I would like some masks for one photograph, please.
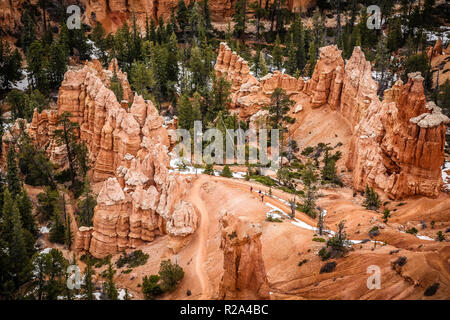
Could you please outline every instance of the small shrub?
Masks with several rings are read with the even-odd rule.
[[[434,283],[434,284],[430,286],[425,290],[424,295],[427,296],[433,296],[437,291],[440,285],[439,283]]]
[[[148,300],[151,299],[151,300],[160,295],[164,292],[163,291],[158,283],[160,279],[161,278],[157,275],[153,275],[149,276],[145,276],[143,279],[142,285],[141,285],[144,298]]]
[[[322,238],[315,237],[311,240],[313,241],[318,242],[326,242],[326,240]]]
[[[177,264],[173,264],[170,260],[166,260],[161,262],[159,273],[161,284],[161,289],[166,292],[166,291],[170,292],[174,291],[178,283],[182,280],[184,276],[184,272],[182,268]]]
[[[214,169],[212,164],[207,164],[203,173],[209,175],[214,175]]]
[[[323,262],[324,261],[325,261],[330,258],[331,254],[332,253],[325,248],[323,248],[319,250],[318,254]]]
[[[279,218],[274,218],[273,216],[269,215],[267,216],[265,221],[270,222],[274,222],[279,223],[284,222]]]
[[[418,233],[418,230],[414,227],[413,227],[409,229],[405,232],[413,235],[414,235]]]
[[[383,214],[383,222],[386,223],[388,222],[388,220],[391,216],[390,210],[386,209],[384,209]]]
[[[333,272],[336,268],[336,262],[327,262],[320,270],[320,274],[325,273],[329,273]]]
[[[404,256],[402,256],[398,258],[394,263],[394,265],[401,267],[405,265],[407,262],[407,258]]]
[[[371,238],[375,237],[379,235],[380,235],[379,227],[378,226],[374,226],[373,229],[372,227],[368,233],[370,237]]]
[[[440,242],[443,242],[445,239],[444,233],[442,231],[438,231],[440,232],[437,232],[436,240]]]
[[[231,178],[233,177],[232,172],[229,167],[228,165],[225,165],[220,175],[223,177]]]
[[[137,250],[126,254],[125,251],[117,261],[116,264],[119,269],[125,265],[126,265],[130,268],[133,268],[138,266],[143,265],[147,262],[149,255],[142,252],[142,250]]]
[[[381,204],[381,202],[379,198],[379,195],[375,192],[373,188],[367,185],[365,190],[365,194],[366,198],[363,205],[366,209],[370,210],[374,210],[377,211]]]
[[[304,259],[298,263],[298,266],[302,266],[304,264],[309,260],[306,259]]]

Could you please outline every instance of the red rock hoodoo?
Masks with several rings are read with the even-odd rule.
[[[340,50],[334,45],[320,48],[320,56],[311,79],[304,81],[276,71],[258,80],[248,71],[248,63],[231,50],[222,42],[215,67],[217,76],[223,76],[232,83],[232,102],[230,108],[244,119],[250,119],[252,124],[265,116],[262,107],[270,102],[270,96],[276,86],[284,89],[290,96],[296,102],[308,94],[311,107],[316,108],[326,106],[338,111],[348,124],[353,135],[346,167],[352,171],[354,189],[363,191],[367,184],[384,191],[391,197],[397,199],[414,195],[437,197],[442,187],[441,167],[444,161],[445,129],[449,120],[433,102],[426,103],[421,74],[410,74],[408,83],[397,82],[391,89],[385,91],[385,99],[381,102],[377,94],[378,84],[372,77],[371,66],[359,46],[355,48],[351,58],[344,64]],[[294,105],[295,113],[303,109]]]
[[[260,237],[262,233],[262,227],[258,224],[251,223],[246,217],[238,216],[223,211],[220,221],[222,232],[222,237],[221,248],[224,254],[224,272],[219,290],[219,298],[224,299],[270,299],[269,291],[269,287],[261,251],[261,244]]]

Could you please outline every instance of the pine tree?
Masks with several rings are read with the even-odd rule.
[[[228,165],[225,165],[220,175],[223,177],[231,178],[233,177],[232,172],[229,167]]]
[[[381,36],[376,48],[375,65],[381,73],[381,77],[379,81],[379,86],[378,93],[381,97],[385,89],[387,89],[388,85],[387,86],[386,71],[388,70],[390,63],[390,55],[389,50],[387,46],[387,37]]]
[[[65,231],[65,241],[64,241],[70,251],[73,241],[73,237],[71,229],[71,218],[69,214],[66,214],[66,221],[64,229]],[[63,194],[63,198],[64,200],[64,196]]]
[[[16,204],[13,199],[12,195],[7,188],[3,194],[4,198],[3,203],[3,210],[1,226],[1,239],[7,244],[8,252],[7,258],[8,262],[8,270],[16,288],[29,279],[32,267],[30,262],[30,258],[27,252],[26,244],[20,214]]]
[[[49,53],[49,68],[51,80],[51,84],[55,87],[59,85],[62,81],[65,73],[67,69],[66,57],[63,46],[55,42],[50,46]]]
[[[35,28],[35,24],[28,11],[29,10],[25,10],[22,15],[21,20],[22,18],[23,29],[22,31],[20,41],[21,39],[21,46],[25,54],[28,50],[30,46],[36,39],[37,38]]]
[[[281,70],[283,58],[282,51],[280,44],[281,43],[280,40],[279,35],[277,34],[275,43],[273,48],[272,53],[273,64],[275,68],[276,69]]]
[[[243,39],[246,31],[246,16],[247,4],[247,0],[238,0],[235,4],[233,17],[234,25],[234,34],[239,38]]]
[[[288,53],[287,59],[285,63],[286,72],[291,75],[295,74],[295,72],[297,69],[297,57],[296,50],[294,44],[294,40],[293,35],[291,32],[289,39],[290,37],[290,40],[287,47],[287,55]]]
[[[16,49],[12,51],[11,47],[7,41],[0,40],[0,66],[1,64],[0,73],[0,88],[8,89],[15,83],[20,80],[22,76],[21,69],[21,64],[22,58],[18,50]]]
[[[268,69],[265,58],[264,59],[264,55],[261,51],[259,55],[259,70],[260,68],[259,75],[260,77],[264,77],[268,73]]]
[[[123,90],[122,85],[117,76],[117,74],[115,70],[114,69],[113,75],[110,81],[110,88],[114,93],[119,103],[122,101],[123,97]],[[136,69],[135,71],[135,76],[136,74]]]
[[[309,57],[308,61],[309,69],[309,74],[307,74],[311,77],[314,71],[315,66],[317,61],[317,49],[314,43],[311,43],[308,52]]]
[[[144,99],[150,99],[150,93],[149,88],[154,87],[155,81],[153,76],[152,69],[148,68],[142,61],[137,61],[132,64],[129,80],[130,78],[130,84],[132,88],[137,94],[142,95]],[[119,90],[119,97],[120,95],[120,88]]]
[[[176,18],[179,26],[182,32],[184,33],[186,28],[188,24],[188,11],[185,5],[184,0],[180,0],[178,1],[177,10],[177,16]]]
[[[22,225],[24,229],[29,231],[32,235],[36,235],[37,233],[37,229],[32,212],[32,204],[29,198],[25,188],[23,188],[22,192],[18,198],[17,201],[17,205],[20,213]]]
[[[87,254],[86,267],[84,274],[85,275],[84,280],[84,289],[85,299],[88,300],[94,300],[94,295],[93,295],[95,287],[92,278],[94,274],[95,276],[95,272],[92,268],[92,264],[93,264],[89,256]]]
[[[22,186],[21,180],[19,174],[19,170],[17,166],[15,147],[15,145],[11,144],[8,151],[7,156],[7,169],[6,178],[8,185],[9,191],[14,198],[20,194],[22,189],[21,184]]]
[[[193,112],[192,105],[189,98],[185,92],[179,99],[178,106],[178,123],[179,127],[188,130],[192,128],[193,128],[193,119],[192,114]]]
[[[296,14],[295,20],[294,21],[291,26],[291,32],[293,35],[293,41],[297,48],[296,53],[296,57],[297,61],[296,66],[297,69],[302,70],[305,66],[306,55],[305,42],[305,32],[303,28],[302,17],[301,19],[301,14]]]
[[[97,203],[95,197],[93,196],[89,181],[85,176],[83,195],[84,198],[79,202],[78,207],[79,209],[77,213],[80,219],[80,226],[86,226],[91,227],[93,224],[94,209]]]
[[[110,261],[109,261],[108,265],[108,269],[105,271],[105,275],[106,281],[104,284],[104,292],[107,300],[117,300],[118,298],[118,292],[115,285],[113,278],[116,271],[114,270],[112,265]]]

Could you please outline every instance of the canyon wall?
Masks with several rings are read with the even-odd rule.
[[[83,250],[88,250],[97,258],[129,248],[133,248],[147,241],[152,241],[157,235],[168,234],[174,250],[179,250],[179,241],[186,243],[185,238],[194,232],[197,226],[197,215],[191,204],[183,200],[189,187],[190,178],[169,173],[168,136],[163,120],[151,101],[146,101],[140,96],[128,97],[132,102],[130,108],[126,100],[120,104],[108,86],[115,63],[114,60],[108,70],[99,69],[98,60],[67,71],[60,88],[57,111],[35,112],[28,131],[38,147],[46,149],[51,158],[57,163],[64,163],[64,147],[58,146],[53,139],[53,132],[57,126],[57,117],[65,112],[70,112],[71,120],[79,124],[79,137],[88,147],[92,169],[93,182],[103,182],[103,187],[98,195],[93,222],[94,226],[92,230],[81,227],[76,237],[76,247]],[[126,75],[117,70],[118,76],[126,88]]]
[[[64,0],[60,1],[54,0],[50,0],[48,12],[49,13],[62,6],[66,7],[72,4],[79,5],[82,9],[82,22],[94,26],[96,22],[101,22],[106,32],[114,32],[126,21],[131,22],[132,16],[134,11],[138,25],[144,30],[146,18],[153,19],[157,22],[161,16],[165,22],[169,22],[172,11],[176,12],[178,4],[178,0]],[[21,25],[21,14],[24,8],[25,0],[0,0],[0,22],[5,33],[18,33]],[[221,23],[231,19],[234,9],[235,0],[209,0],[210,16],[212,21]],[[300,8],[304,11],[314,7],[318,0],[288,0],[285,5],[291,12],[300,10]],[[185,0],[187,6],[192,0]],[[30,2],[36,4],[38,0],[33,0]],[[273,3],[273,0],[269,0],[267,4]]]
[[[297,103],[301,99],[308,95],[311,108],[327,107],[338,112],[348,124],[353,135],[346,165],[352,173],[354,190],[363,190],[368,185],[384,191],[390,197],[396,199],[414,195],[437,197],[442,187],[441,167],[444,161],[445,130],[449,120],[433,102],[426,102],[423,86],[423,78],[418,74],[410,74],[408,83],[397,82],[391,89],[386,90],[383,101],[377,96],[378,84],[372,77],[371,65],[360,48],[356,46],[350,59],[344,64],[340,50],[334,45],[320,48],[318,60],[311,78],[305,81],[302,77],[297,78],[275,71],[258,80],[249,72],[248,64],[225,44],[221,43],[215,68],[217,76],[223,76],[232,83],[231,95],[232,101],[230,108],[242,118],[251,120],[251,124],[264,117],[265,111],[261,108],[270,102],[270,96],[274,88],[280,87],[296,102],[292,109],[293,115],[302,109]]]
[[[220,220],[222,241],[221,246],[224,256],[224,272],[219,289],[219,298],[228,300],[233,299],[270,299],[269,287],[265,269],[264,262],[262,258],[260,237],[262,233],[261,225],[250,222],[247,217],[237,216],[231,213],[223,212]]]

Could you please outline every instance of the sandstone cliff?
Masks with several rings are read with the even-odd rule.
[[[399,82],[392,88],[385,91],[385,99],[381,101],[377,94],[378,84],[372,77],[371,65],[360,48],[356,46],[350,59],[344,64],[340,50],[334,45],[321,48],[319,57],[311,79],[304,81],[301,77],[297,79],[277,71],[258,80],[248,72],[248,63],[231,50],[226,44],[221,43],[215,68],[217,76],[223,76],[232,83],[232,102],[230,108],[242,118],[251,120],[251,127],[259,127],[258,123],[265,120],[266,112],[261,108],[270,102],[270,95],[276,87],[283,88],[295,102],[305,99],[305,95],[309,96],[309,104],[312,108],[327,107],[338,112],[348,124],[353,136],[347,161],[347,168],[352,171],[353,185],[356,190],[363,190],[367,184],[384,191],[391,197],[396,199],[412,195],[438,196],[442,186],[441,167],[444,161],[445,130],[449,119],[441,113],[440,108],[431,103],[426,102],[423,86],[423,78],[417,74],[412,74],[407,84]],[[295,104],[292,109],[293,115],[303,109],[302,104]]]
[[[66,73],[60,89],[58,101],[58,110],[51,111],[35,112],[28,131],[37,146],[46,150],[52,160],[60,164],[65,163],[65,148],[56,144],[52,137],[57,124],[58,115],[68,111],[72,115],[71,120],[78,123],[80,128],[79,137],[88,146],[92,168],[93,182],[105,181],[97,199],[92,229],[87,230],[80,228],[76,237],[76,248],[88,250],[97,258],[131,247],[135,247],[147,241],[152,241],[157,235],[166,234],[174,238],[183,238],[193,233],[197,226],[197,215],[191,204],[183,200],[190,183],[190,178],[169,173],[168,169],[169,161],[168,151],[169,139],[163,120],[151,101],[146,101],[140,96],[131,97],[131,90],[127,97],[133,101],[129,109],[127,102],[119,104],[114,94],[108,87],[112,72],[116,65],[114,61],[108,70],[103,70],[99,67],[98,60],[80,67],[71,69]],[[126,76],[116,69],[117,74],[126,90],[128,82]],[[12,139],[11,133],[4,136],[4,151],[8,149],[8,141]]]
[[[239,216],[224,212],[220,220],[222,231],[222,235],[221,248],[224,254],[224,272],[219,290],[219,299],[270,299],[268,282],[264,265],[262,258],[260,237],[262,233],[261,225],[252,223],[245,217]]]

